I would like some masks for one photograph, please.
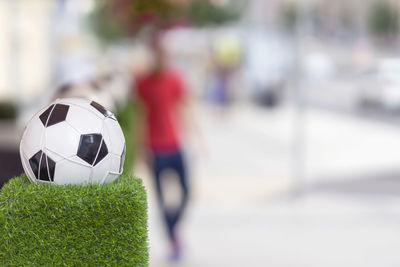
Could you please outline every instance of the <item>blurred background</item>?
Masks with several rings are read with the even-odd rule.
[[[125,170],[143,179],[149,193],[150,266],[399,266],[400,224],[400,2],[387,0],[131,0],[2,0],[0,4],[0,177],[2,183],[23,171],[19,158],[18,147],[24,126],[37,110],[65,92],[94,99],[116,113],[125,133],[128,148]],[[163,42],[173,66],[182,72],[193,99],[194,112],[201,134],[201,141],[188,135],[184,140],[193,195],[182,225],[184,240],[184,254],[181,261],[173,263],[166,260],[167,241],[164,233],[149,171],[134,158],[137,142],[137,105],[133,86],[136,75],[147,71],[152,54],[147,44],[150,33],[156,29],[163,32]],[[84,82],[90,86],[71,88]]]

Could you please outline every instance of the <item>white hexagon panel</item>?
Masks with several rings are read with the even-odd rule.
[[[39,151],[42,147],[42,144],[44,140],[44,135],[45,127],[40,123],[30,123],[26,126],[21,142],[21,148],[24,154],[29,158]],[[35,142],[26,142],[27,140],[30,136],[35,136]],[[38,120],[38,117],[34,118],[34,119]]]
[[[125,142],[121,142],[121,140],[124,140],[124,136],[121,128],[119,124],[116,120],[106,120],[104,124],[105,124],[104,130],[108,133],[109,138],[110,137],[108,141],[110,142],[110,152],[115,154],[117,155],[121,155],[125,153]]]
[[[99,118],[99,116],[93,112],[91,112],[84,108],[80,106],[73,106],[71,109],[69,116],[67,117],[67,121],[71,126],[82,134],[87,133],[100,133],[103,127],[103,120]],[[85,114],[83,120],[82,118],[82,114]]]
[[[80,134],[67,123],[59,123],[50,127],[47,127],[45,133],[44,144],[45,148],[55,153],[56,153],[65,158],[68,158],[76,155],[78,148],[80,140]]]
[[[94,182],[99,183],[110,182],[114,180],[121,174],[125,155],[125,140],[121,129],[114,115],[96,102],[84,99],[58,99],[42,110],[31,119],[27,126],[20,144],[20,154],[24,169],[31,182],[46,182],[60,185],[69,184],[76,184]]]
[[[65,159],[57,163],[55,174],[55,182],[60,185],[67,184],[75,184],[86,183],[90,182],[91,168],[90,166],[86,166],[82,164],[78,164],[74,161],[69,159]]]
[[[107,175],[109,174],[111,165],[111,158],[109,153],[107,156],[100,161],[97,165],[93,167],[92,172],[92,181],[102,183]]]

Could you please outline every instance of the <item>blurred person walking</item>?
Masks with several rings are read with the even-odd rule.
[[[209,78],[208,84],[209,98],[215,105],[219,114],[225,113],[226,109],[233,103],[234,97],[234,91],[240,88],[236,85],[240,84],[238,79],[237,70],[241,62],[241,54],[242,54],[240,41],[236,36],[229,34],[223,34],[215,40],[212,51],[212,71]]]
[[[178,235],[178,226],[188,201],[189,193],[186,162],[181,147],[181,142],[183,118],[183,111],[187,103],[187,91],[183,82],[182,75],[168,66],[166,52],[162,46],[160,39],[158,37],[152,44],[154,56],[154,60],[150,71],[136,78],[136,84],[137,96],[141,104],[141,115],[139,119],[143,121],[140,125],[143,132],[139,135],[140,143],[146,145],[147,162],[153,174],[158,200],[166,226],[171,247],[171,252],[170,256],[171,260],[178,260],[181,255],[181,242]],[[166,202],[167,189],[163,184],[165,171],[169,170],[175,172],[181,194],[179,202],[175,207],[170,207]]]

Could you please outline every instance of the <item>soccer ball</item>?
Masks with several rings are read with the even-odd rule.
[[[96,102],[78,98],[58,99],[47,107],[38,112],[29,122],[25,129],[20,145],[20,157],[26,174],[32,182],[45,182],[59,185],[89,183],[108,183],[114,181],[122,173],[126,149],[124,136],[120,126],[113,114]]]

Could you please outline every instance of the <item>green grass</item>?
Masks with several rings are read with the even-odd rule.
[[[141,180],[124,175],[112,183],[104,185],[97,184],[58,186],[40,183],[36,184],[30,183],[25,175],[11,179],[0,191],[0,266],[148,266],[147,204],[146,193]]]
[[[134,160],[134,147],[136,147],[136,136],[134,130],[134,125],[136,120],[137,114],[137,109],[136,104],[129,102],[117,111],[116,115],[125,137],[126,143],[126,152],[125,156],[124,169],[123,173],[131,176]]]

